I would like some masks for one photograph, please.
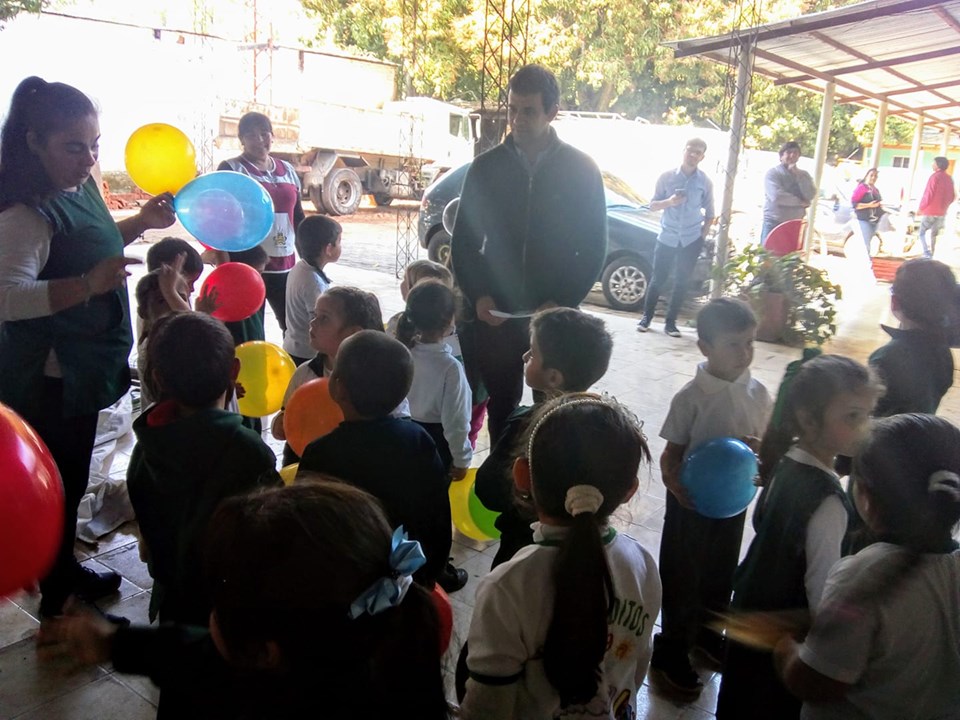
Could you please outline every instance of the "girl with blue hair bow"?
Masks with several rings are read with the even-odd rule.
[[[315,476],[303,483],[225,500],[211,521],[205,569],[213,606],[209,629],[175,626],[119,628],[90,615],[69,616],[45,625],[37,641],[47,652],[66,651],[85,664],[111,662],[119,672],[148,675],[162,689],[157,717],[259,718],[344,717],[349,716],[447,718],[440,659],[440,628],[431,595],[410,577],[426,561],[417,542],[407,540],[401,527],[392,532],[376,499],[355,487]]]

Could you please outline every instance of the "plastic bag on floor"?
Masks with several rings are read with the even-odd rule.
[[[127,492],[125,466],[117,465],[115,476],[111,478],[111,471],[124,448],[132,447],[133,398],[128,392],[112,406],[103,410],[99,414],[95,447],[92,455],[87,492],[82,499],[78,509],[77,538],[88,543],[96,543],[98,539],[135,517]]]

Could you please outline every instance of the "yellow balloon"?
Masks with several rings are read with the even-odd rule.
[[[236,357],[241,361],[238,382],[243,388],[243,396],[238,401],[240,413],[249,417],[261,417],[277,411],[282,407],[283,398],[296,367],[289,354],[279,347],[271,343],[263,341],[249,341],[236,347]]]
[[[189,138],[180,130],[170,125],[161,123],[152,123],[139,128],[129,137],[125,150],[125,163],[127,171],[133,181],[146,192],[155,195],[166,192],[175,193],[197,176],[195,148]]]
[[[299,466],[299,463],[294,463],[285,466],[278,472],[285,486],[290,486],[294,483]]]
[[[472,517],[469,508],[469,496],[476,479],[476,468],[470,468],[462,480],[450,482],[449,495],[451,506],[451,514],[453,522],[458,531],[471,539],[479,541],[489,541],[493,539],[479,528]]]

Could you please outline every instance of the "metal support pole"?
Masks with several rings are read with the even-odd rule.
[[[879,167],[879,159],[884,137],[886,121],[888,113],[888,104],[885,99],[881,104],[879,109],[872,148],[870,165],[866,167]]]
[[[925,121],[925,117],[921,114],[918,118],[914,132],[909,160],[909,178],[906,187],[904,188],[905,196],[901,198],[901,203],[908,206],[912,198],[917,195],[913,191],[918,168],[922,153],[922,137]]]
[[[755,55],[755,45],[752,38],[743,38],[741,44],[738,61],[738,72],[731,116],[728,152],[716,254],[718,266],[722,267],[726,264],[729,254],[729,231],[731,220],[735,182],[738,166],[739,156],[742,149],[751,84],[751,78]],[[714,283],[711,294],[714,298],[721,296],[723,289],[721,283]]]
[[[835,83],[831,81],[825,86],[817,138],[814,161],[814,182],[818,192],[814,194],[807,212],[807,218],[803,241],[804,260],[808,261],[810,257],[817,213],[820,187],[823,175],[823,170],[827,154],[833,110],[835,91]]]

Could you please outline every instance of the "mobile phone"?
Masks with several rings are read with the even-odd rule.
[[[687,192],[685,188],[678,188],[674,190],[674,194],[679,196],[684,197],[686,196]]]

